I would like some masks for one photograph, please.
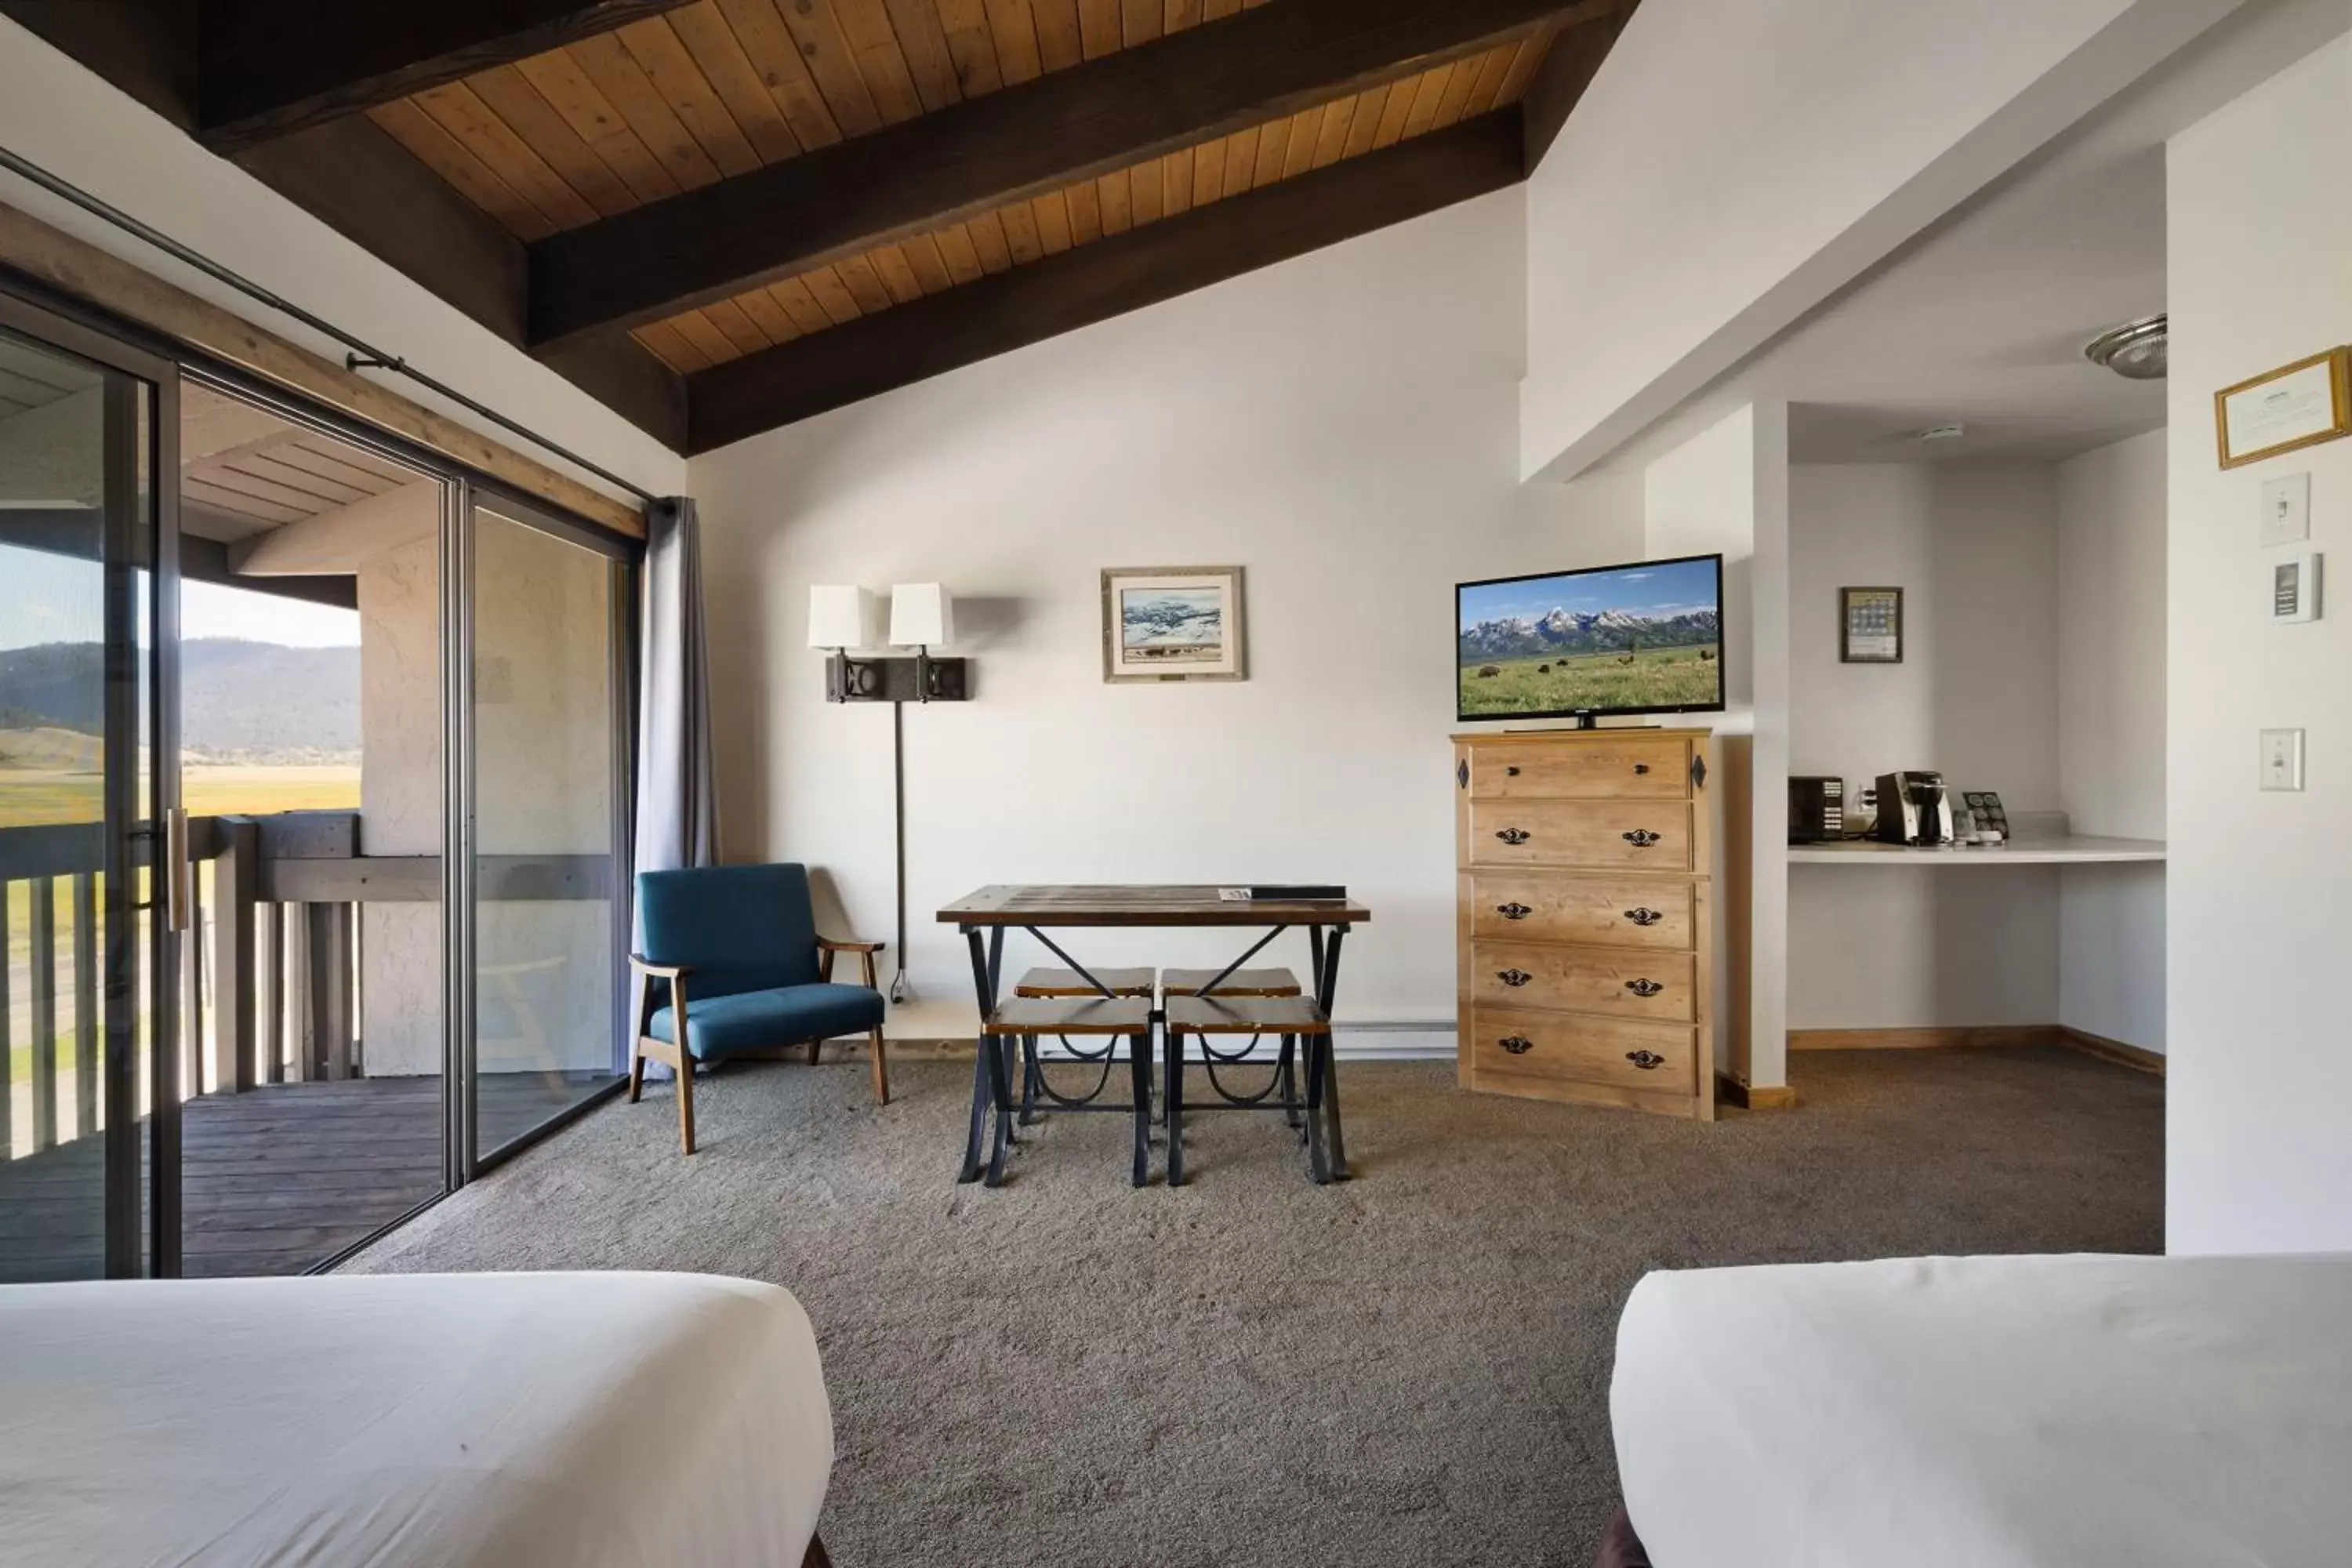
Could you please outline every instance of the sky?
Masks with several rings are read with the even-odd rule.
[[[1704,608],[1717,608],[1716,565],[1711,559],[1664,565],[1639,566],[1591,574],[1572,574],[1465,588],[1460,592],[1460,621],[1463,627],[1515,617],[1538,618],[1557,608],[1587,615],[1612,609],[1644,616],[1670,616]]]
[[[0,544],[0,650],[53,642],[96,642],[102,637],[100,568],[93,561]],[[183,638],[229,637],[300,647],[358,646],[361,620],[355,612],[266,594],[202,583],[183,582],[181,605]]]

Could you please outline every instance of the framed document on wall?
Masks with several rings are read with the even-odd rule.
[[[2245,381],[2216,394],[2217,438],[2221,466],[2226,469],[2352,434],[2352,349],[2340,347]]]
[[[1903,589],[1899,587],[1848,587],[1840,589],[1841,626],[1841,661],[1848,663],[1901,663],[1903,659]]]

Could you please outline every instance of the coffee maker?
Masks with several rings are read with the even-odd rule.
[[[1954,814],[1946,784],[1939,772],[1908,771],[1878,775],[1874,794],[1877,814],[1874,837],[1896,845],[1928,847],[1952,844],[1956,838]]]

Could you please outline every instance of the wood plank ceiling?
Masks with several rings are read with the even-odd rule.
[[[1211,25],[1271,0],[698,0],[678,9],[375,108],[375,122],[521,240],[530,242],[1186,29]],[[688,374],[1461,121],[1517,101],[1543,59],[1550,35],[1543,33],[1092,178],[634,329],[636,339],[671,369]]]
[[[1465,199],[1526,177],[1607,55],[1639,0],[406,0],[383,9],[288,0],[126,0],[104,16],[37,0],[0,0],[10,14],[427,288],[682,451],[699,451]],[[119,24],[142,13],[153,36]]]

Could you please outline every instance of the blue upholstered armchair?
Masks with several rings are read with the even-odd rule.
[[[630,958],[636,981],[629,1100],[640,1100],[646,1057],[675,1068],[683,1152],[694,1152],[691,1064],[806,1041],[813,1064],[825,1038],[863,1032],[869,1036],[874,1094],[879,1105],[889,1100],[882,1027],[885,1007],[875,980],[878,943],[833,942],[816,935],[805,868],[797,863],[643,872],[635,880],[644,952]],[[862,985],[835,984],[830,981],[834,956],[843,952],[861,957]]]

